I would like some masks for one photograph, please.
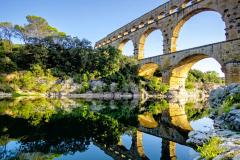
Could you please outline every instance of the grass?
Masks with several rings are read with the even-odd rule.
[[[219,137],[214,137],[210,139],[208,143],[207,143],[202,146],[198,146],[197,150],[201,155],[201,157],[206,159],[207,160],[211,160],[217,156],[225,151],[225,148],[220,147],[221,142],[222,143]]]
[[[185,85],[185,88],[189,91],[194,91],[195,87],[195,86],[193,82],[189,82],[187,81]]]
[[[228,113],[230,112],[232,107],[235,107],[236,109],[240,109],[240,93],[238,93],[233,95],[232,95],[226,98],[223,102],[223,103],[219,109],[218,114],[219,115],[221,115],[223,113]]]

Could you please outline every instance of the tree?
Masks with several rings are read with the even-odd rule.
[[[12,49],[12,43],[11,41],[12,39],[15,35],[15,29],[12,23],[8,22],[1,22],[0,25],[0,38],[1,40],[5,40],[8,41],[9,45]]]
[[[204,76],[204,81],[208,83],[221,83],[222,82],[221,78],[220,78],[218,73],[215,71],[209,71],[205,73]]]
[[[27,16],[26,18],[28,22],[28,24],[23,26],[17,25],[16,24],[15,28],[17,31],[17,35],[25,42],[30,40],[33,38],[42,39],[46,37],[55,36],[65,36],[65,33],[61,32],[60,32],[55,28],[49,25],[47,21],[43,18],[38,16]]]

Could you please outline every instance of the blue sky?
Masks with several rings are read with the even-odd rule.
[[[26,23],[25,17],[28,15],[35,15],[43,17],[49,22],[49,24],[70,35],[88,39],[94,44],[94,43],[108,34],[136,18],[166,2],[168,0],[89,0],[0,0],[1,3],[0,8],[0,21],[8,21],[17,24],[22,24]],[[197,15],[190,19],[183,27],[179,36],[177,49],[179,50],[211,43],[225,40],[224,24],[221,19],[221,16],[213,12],[205,12]],[[145,49],[145,57],[154,56],[162,53],[162,37],[160,31],[154,31],[147,39]],[[193,67],[204,71],[215,70],[221,73],[219,64],[213,60],[207,59],[196,64],[196,65]],[[130,43],[125,46],[125,53],[130,54],[132,49]]]

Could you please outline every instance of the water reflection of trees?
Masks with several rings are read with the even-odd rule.
[[[0,159],[5,159],[7,154],[9,157],[30,156],[54,156],[58,156],[62,154],[73,154],[77,152],[83,152],[87,150],[91,142],[102,146],[119,149],[120,136],[128,130],[132,137],[139,128],[139,114],[151,115],[153,120],[158,124],[154,127],[162,126],[159,128],[166,130],[165,135],[162,135],[158,130],[158,136],[161,137],[174,140],[174,135],[180,135],[179,143],[184,141],[189,130],[189,128],[185,129],[188,123],[187,120],[192,120],[206,116],[205,109],[195,108],[195,104],[191,103],[184,105],[172,104],[164,100],[160,101],[148,101],[143,104],[133,101],[89,101],[79,100],[75,101],[69,100],[48,100],[44,99],[24,100],[26,99],[14,100],[10,99],[0,101],[0,137]],[[20,141],[20,146],[18,150],[10,155],[4,150],[4,146],[10,141],[15,140],[13,139]],[[181,115],[184,120],[181,124],[179,119],[174,119],[173,110],[177,113],[181,111]],[[167,131],[171,132],[172,137],[166,137]],[[180,109],[181,110],[176,110],[173,106]],[[154,129],[148,133],[150,134],[155,130]],[[133,138],[133,139],[138,140],[140,139]],[[148,129],[148,126],[144,126]]]
[[[46,121],[42,121],[38,125],[30,123],[28,119],[12,117],[8,115],[0,116],[0,121],[4,123],[0,123],[0,135],[8,135],[8,139],[18,139],[21,145],[20,145],[19,149],[15,155],[22,153],[31,153],[35,152],[61,154],[80,152],[87,150],[91,140],[93,139],[99,142],[107,145],[114,144],[118,143],[120,135],[124,133],[119,125],[118,121],[108,116],[93,112],[89,111],[90,110],[86,107],[72,109],[71,113],[63,111],[57,113],[53,115]],[[2,156],[0,159],[4,159]],[[2,136],[1,140],[4,138]]]

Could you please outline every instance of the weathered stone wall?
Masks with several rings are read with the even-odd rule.
[[[139,59],[143,59],[143,54],[144,45],[146,38],[152,31],[156,30],[160,30],[163,34],[164,42],[163,46],[164,48],[164,53],[170,53],[176,51],[176,41],[178,37],[179,32],[184,23],[190,19],[193,16],[201,12],[208,11],[215,11],[221,14],[222,18],[225,23],[226,29],[226,40],[230,40],[240,38],[240,18],[239,20],[240,12],[240,2],[237,0],[232,0],[228,1],[224,0],[171,0],[166,3],[147,13],[115,31],[96,43],[96,47],[101,47],[107,45],[111,45],[116,47],[122,49],[124,45],[128,40],[132,40],[135,49],[135,54]]]
[[[172,54],[166,54],[158,56],[148,58],[141,60],[142,68],[149,64],[153,65],[154,63],[158,65],[162,73],[163,77],[162,76],[164,82],[170,84],[171,90],[177,90],[185,87],[185,80],[187,77],[189,71],[194,64],[200,60],[209,57],[211,57],[218,61],[221,66],[226,78],[226,83],[228,84],[236,82],[240,83],[240,53],[239,55],[240,47],[240,39],[236,39],[238,40],[233,40],[212,44],[194,48],[180,51],[176,52]],[[154,70],[149,70],[149,72],[154,72]]]

